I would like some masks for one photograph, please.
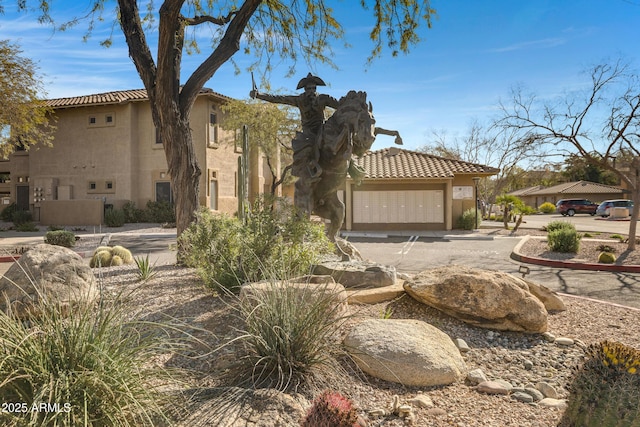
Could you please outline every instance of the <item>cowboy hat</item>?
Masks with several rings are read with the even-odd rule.
[[[318,86],[326,86],[326,83],[320,78],[316,76],[314,76],[310,73],[308,73],[308,75],[299,81],[299,82],[296,89],[300,89],[310,84],[312,84]]]

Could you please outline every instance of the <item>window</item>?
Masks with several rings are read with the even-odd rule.
[[[114,118],[113,115],[109,114],[105,116],[105,122],[106,124],[110,124],[114,122]]]
[[[217,112],[210,112],[209,123],[209,139],[208,148],[218,148],[218,127]]]
[[[209,208],[212,210],[218,210],[218,191],[217,170],[209,170],[209,184],[208,188],[209,204]]]
[[[97,124],[97,118],[94,116],[90,116],[88,120],[89,125],[92,126]]]
[[[95,190],[97,189],[97,185],[96,182],[90,182],[89,185],[89,190]]]
[[[170,182],[164,182],[160,181],[155,183],[156,198],[156,202],[164,202],[173,203],[173,194],[172,194]]]
[[[112,181],[106,181],[105,185],[105,189],[109,189],[109,190],[114,188],[113,183]]]

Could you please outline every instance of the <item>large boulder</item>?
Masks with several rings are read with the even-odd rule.
[[[356,324],[349,332],[344,341],[347,350],[362,370],[373,377],[410,386],[427,387],[451,384],[464,378],[467,370],[466,365],[459,351],[449,336],[428,323],[410,319],[370,319]]]
[[[10,302],[13,313],[22,318],[39,315],[38,303],[41,299],[61,305],[65,311],[78,304],[92,304],[99,298],[99,292],[95,277],[90,268],[77,253],[67,248],[43,243],[33,247],[23,254],[16,263],[10,267],[4,276],[0,278],[0,309],[6,312]]]
[[[476,326],[493,329],[533,333],[541,333],[546,331],[548,314],[544,304],[532,293],[526,283],[513,275],[497,271],[479,269],[456,265],[450,265],[422,271],[404,284],[405,291],[416,300],[442,311],[465,322]]]
[[[312,273],[318,275],[329,275],[338,283],[342,284],[346,288],[377,288],[391,286],[396,282],[396,271],[395,267],[364,261],[326,261],[313,266]]]

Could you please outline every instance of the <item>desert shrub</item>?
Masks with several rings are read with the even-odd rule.
[[[277,209],[271,204],[259,201],[252,206],[244,225],[239,219],[223,214],[211,213],[207,208],[197,212],[196,221],[180,236],[179,243],[186,254],[184,262],[188,265],[197,269],[201,278],[210,287],[234,288],[247,281],[258,281],[268,277],[286,278],[308,273],[312,263],[317,262],[319,256],[331,252],[333,248],[325,235],[322,226],[296,214],[289,205],[281,204]]]
[[[618,234],[613,234],[609,236],[612,239],[616,239],[622,241],[626,240],[625,239],[622,235]]]
[[[616,262],[616,257],[614,253],[604,251],[599,253],[598,259],[598,263],[612,264]]]
[[[47,228],[48,231],[56,231],[65,230],[65,227],[56,225],[49,225]]]
[[[140,281],[145,282],[155,277],[158,272],[156,269],[155,263],[152,264],[149,259],[149,253],[144,257],[135,257],[134,261],[135,261],[137,268],[137,276]]]
[[[575,226],[571,223],[566,221],[555,220],[548,223],[544,228],[545,231],[550,232],[560,229],[568,228],[569,229],[575,230]]]
[[[69,231],[63,230],[57,230],[55,231],[48,231],[45,236],[44,241],[48,244],[61,246],[69,248],[75,246],[76,241],[76,237],[74,233]]]
[[[109,227],[122,227],[125,223],[125,217],[124,212],[120,209],[110,208],[105,210],[105,224]]]
[[[6,222],[11,222],[13,221],[12,217],[14,213],[18,210],[16,203],[12,203],[8,205],[0,212],[0,219],[1,219]]]
[[[16,224],[14,228],[16,231],[23,232],[36,232],[40,230],[38,228],[33,222],[29,221],[28,222],[24,222],[19,224]]]
[[[91,304],[79,304],[64,317],[62,313],[69,310],[40,298],[38,310],[42,315],[25,322],[10,313],[0,312],[0,329],[2,333],[2,346],[0,350],[0,401],[5,402],[20,402],[27,408],[58,404],[58,411],[27,410],[20,412],[1,412],[0,424],[23,426],[148,426],[157,425],[154,421],[167,421],[169,397],[162,391],[170,379],[170,373],[159,364],[149,362],[168,352],[175,351],[180,343],[169,337],[167,326],[147,320],[141,321],[132,320],[133,307],[127,307],[117,299],[110,301],[104,301],[96,308]],[[179,403],[175,396],[171,396],[171,405]]]
[[[27,210],[15,210],[11,216],[11,220],[14,224],[16,226],[32,222],[33,220],[33,216],[31,212]]]
[[[147,222],[165,223],[169,222],[170,223],[176,222],[176,218],[175,209],[174,205],[168,202],[162,201],[155,202],[153,201],[148,201],[146,207],[145,217]]]
[[[357,412],[351,400],[336,392],[325,391],[314,400],[312,405],[307,412],[305,417],[301,424],[302,427],[351,427],[358,426],[357,419]]]
[[[136,223],[147,222],[147,216],[145,211],[136,207],[134,202],[128,200],[124,205],[122,209],[124,213],[125,219],[125,223]]]
[[[548,245],[551,251],[566,253],[578,253],[581,236],[574,228],[563,227],[549,232],[547,237]]]
[[[569,393],[568,406],[559,425],[564,426],[582,426],[586,427],[605,426],[636,426],[640,417],[640,351],[617,342],[604,341],[599,343],[592,344],[587,348],[583,362],[574,370],[571,382],[568,387]]]
[[[184,261],[186,265],[196,268],[205,285],[212,288],[222,287],[227,288],[238,286],[240,273],[238,269],[238,260],[241,249],[241,223],[235,218],[223,213],[212,213],[209,209],[203,208],[196,215],[196,220],[181,234],[178,243],[184,249],[185,255]]]
[[[233,382],[251,388],[275,388],[283,391],[296,390],[314,393],[324,389],[346,374],[337,359],[344,354],[338,332],[348,317],[344,309],[344,302],[338,290],[329,284],[293,285],[285,281],[271,281],[260,287],[255,288],[239,299],[238,314],[244,322],[245,328],[240,339],[245,350],[229,373]]]
[[[549,202],[545,202],[539,206],[538,209],[541,213],[548,214],[553,213],[557,210],[554,204]]]
[[[466,230],[472,230],[476,228],[476,214],[477,216],[477,226],[479,227],[482,220],[482,216],[480,212],[475,209],[471,208],[463,212],[463,214],[459,217],[458,222],[458,228]]]

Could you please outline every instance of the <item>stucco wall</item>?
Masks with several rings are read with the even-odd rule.
[[[98,226],[103,223],[104,209],[104,204],[99,200],[94,200],[89,199],[85,200],[76,200],[60,201],[56,200],[50,201],[44,201],[40,203],[40,210],[39,212],[41,225],[58,225],[62,226],[85,225],[93,225]]]

